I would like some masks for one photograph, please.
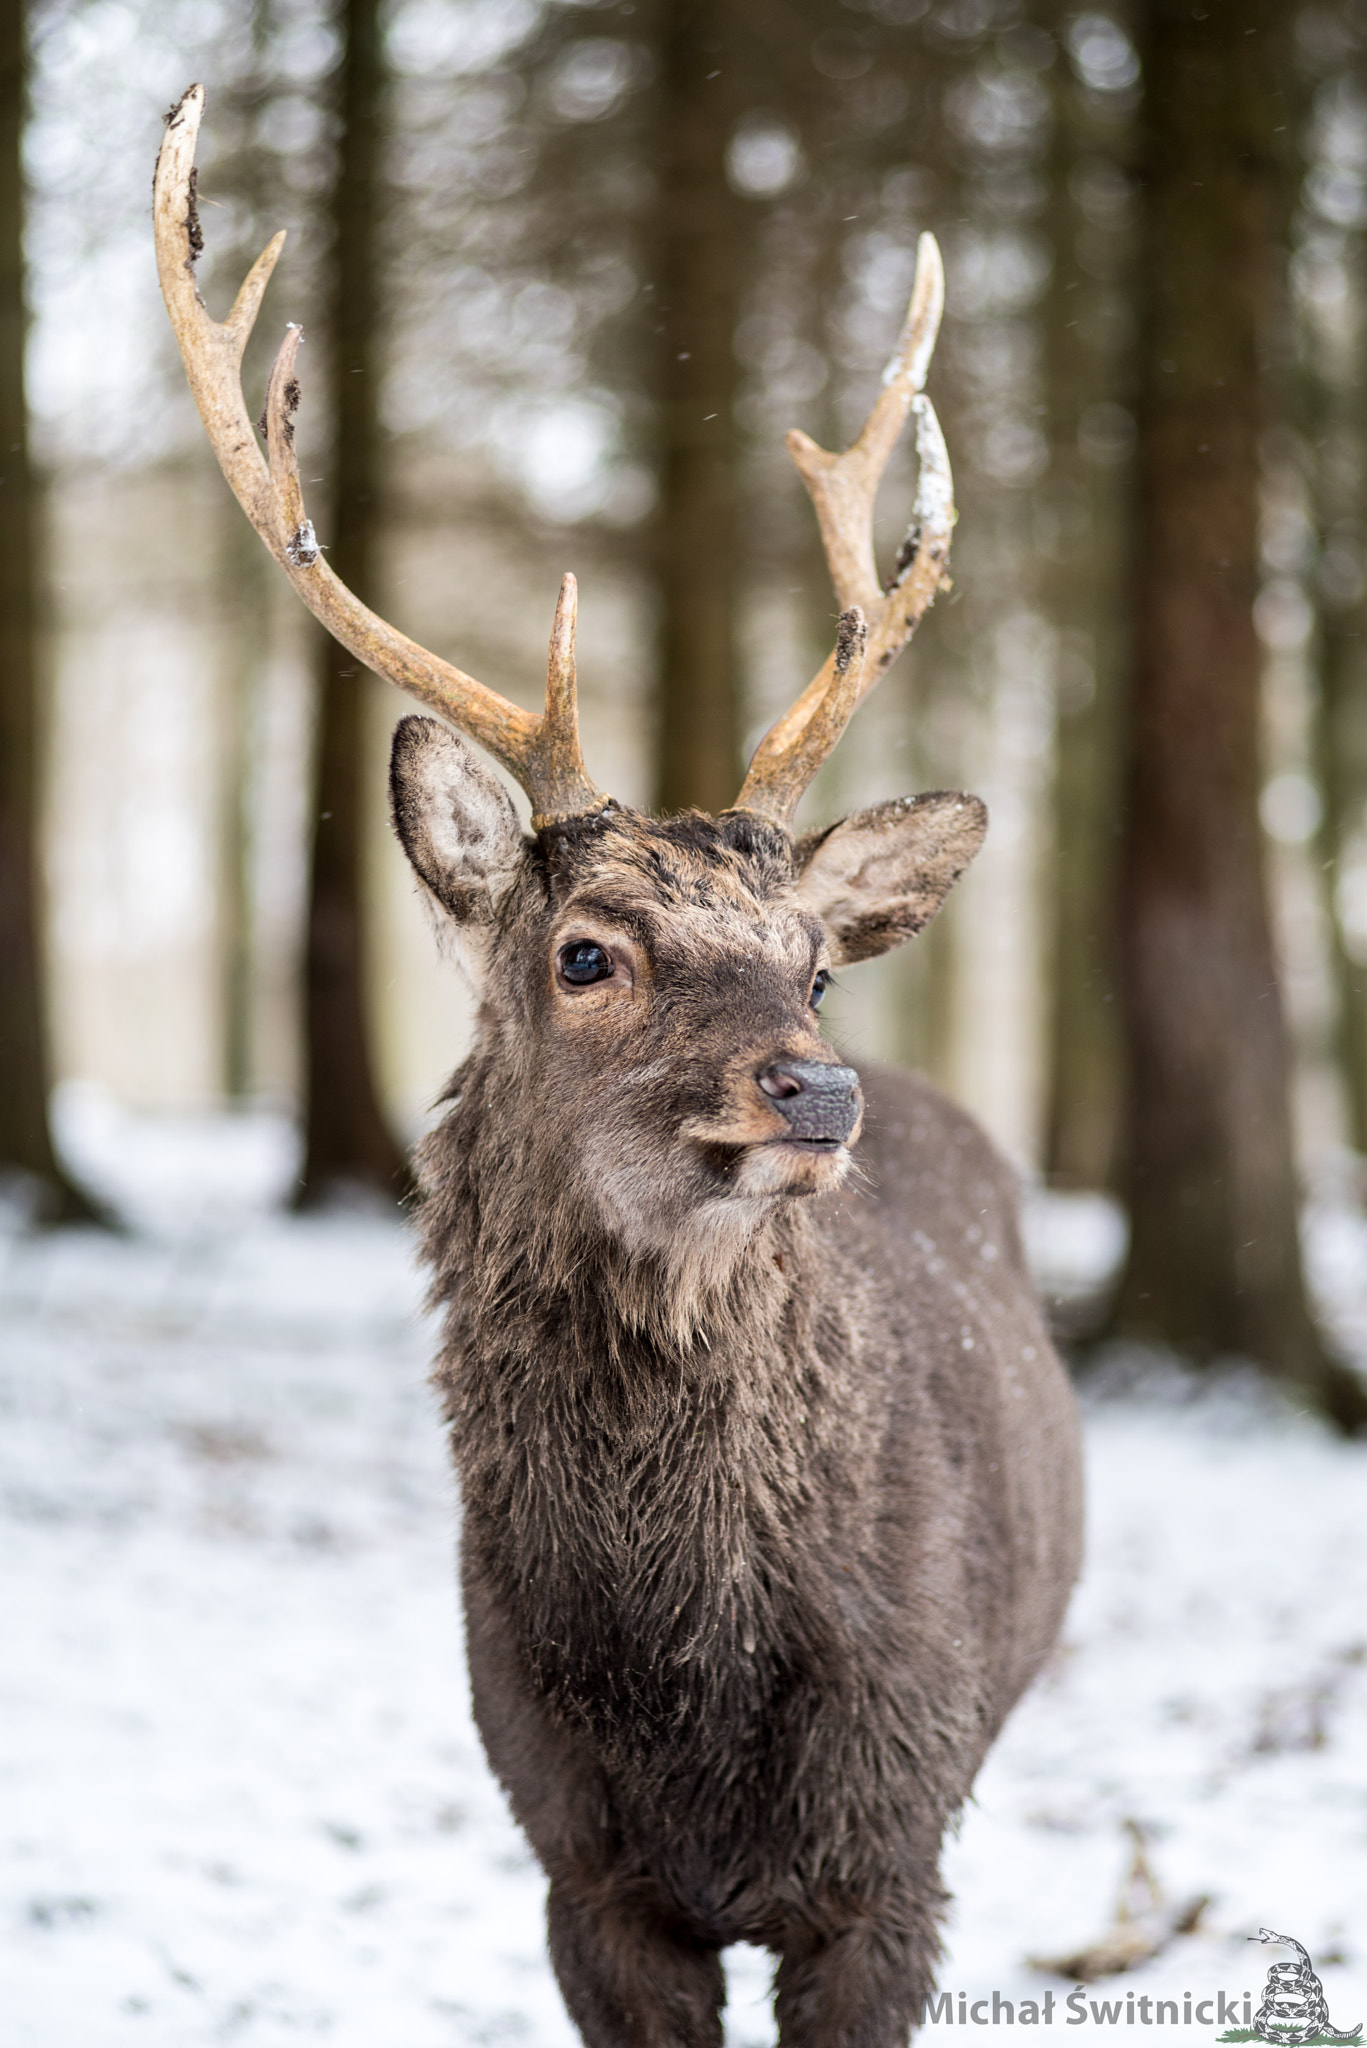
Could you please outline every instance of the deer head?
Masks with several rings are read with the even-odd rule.
[[[257,531],[310,609],[357,658],[447,720],[407,718],[396,731],[391,780],[395,828],[430,902],[481,992],[482,1055],[503,1114],[524,1134],[523,1167],[555,1201],[595,1210],[627,1244],[669,1251],[705,1217],[742,1235],[777,1201],[829,1187],[845,1172],[862,1111],[857,1078],[819,1037],[816,1013],[830,968],[878,955],[924,927],[982,841],[987,817],[976,798],[943,792],[883,804],[797,840],[791,826],[798,802],[859,703],[907,641],[945,577],[955,507],[944,439],[923,388],[943,306],[943,275],[934,238],[922,236],[909,316],[861,435],[838,457],[795,431],[788,445],[814,502],[841,614],[834,649],[819,673],[760,743],[734,806],[720,816],[651,820],[617,805],[589,780],[579,745],[575,689],[575,578],[564,577],[552,629],[544,713],[532,715],[410,641],[363,606],[326,566],[304,505],[293,444],[300,328],[289,326],[268,381],[264,460],[240,390],[241,357],[285,236],[277,235],[251,270],[225,323],[211,320],[195,288],[194,264],[201,247],[192,159],[205,95],[196,85],[172,112],[157,167],[154,208],[160,281],[200,415],[227,479]],[[910,526],[885,589],[874,565],[872,515],[877,485],[909,413],[915,415],[920,472]],[[476,739],[531,797],[533,834],[523,834],[506,790],[449,726]]]

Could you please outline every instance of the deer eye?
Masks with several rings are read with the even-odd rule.
[[[558,960],[559,971],[562,980],[574,987],[586,986],[611,977],[614,971],[614,963],[604,947],[592,942],[572,942],[561,949]]]
[[[830,980],[829,971],[822,970],[815,976],[809,1000],[811,1006],[815,1011],[820,1008]]]

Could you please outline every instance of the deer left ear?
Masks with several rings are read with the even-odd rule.
[[[823,832],[804,837],[796,846],[797,899],[826,925],[836,965],[849,964],[880,955],[920,931],[935,915],[954,883],[979,850],[987,829],[987,809],[978,798],[962,793],[936,792],[884,803],[848,817]]]
[[[513,880],[524,844],[514,807],[505,789],[454,733],[434,720],[410,715],[399,723],[393,738],[390,778],[392,815],[395,831],[414,870],[463,939],[470,941],[492,926],[498,902]]]

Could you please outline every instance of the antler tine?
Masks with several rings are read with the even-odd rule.
[[[560,594],[545,717],[528,712],[413,642],[364,606],[330,570],[304,507],[292,427],[301,394],[295,366],[303,335],[298,325],[288,327],[270,375],[265,412],[268,463],[262,459],[241,393],[240,366],[262,296],[286,237],[278,234],[252,268],[225,324],[211,320],[195,286],[194,265],[203,245],[196,204],[194,153],[206,95],[196,84],[171,113],[157,166],[154,193],[156,248],[162,289],[196,404],[221,468],[253,525],[311,611],[358,660],[467,732],[511,772],[532,799],[534,827],[601,808],[608,802],[586,776],[575,726],[573,654],[573,578]]]
[[[773,729],[758,748],[735,808],[756,811],[787,827],[804,792],[839,740],[860,699],[868,636],[867,623],[862,609],[854,605],[841,614],[834,649],[816,680],[822,687],[810,717],[784,745],[772,748]]]
[[[538,781],[540,792],[538,826],[583,814],[587,809],[604,807],[608,799],[594,796],[594,802],[584,802],[584,790],[593,791],[584,767],[578,728],[576,659],[577,581],[569,572],[562,579],[548,654],[545,714],[540,724],[535,747]]]
[[[204,101],[203,87],[193,86],[169,116],[154,180],[155,241],[162,291],[196,405],[223,472],[253,524],[275,553],[269,478],[242,399],[239,373],[242,356],[264,291],[285,242],[283,231],[275,236],[249,272],[226,324],[212,321],[195,286],[194,266],[204,244],[198,216],[194,152]]]
[[[786,443],[816,509],[828,566],[844,623],[854,606],[867,616],[867,651],[859,669],[849,710],[839,720],[828,714],[827,697],[843,702],[850,686],[835,654],[766,735],[753,759],[735,807],[760,813],[786,828],[806,787],[837,741],[857,703],[869,693],[909,638],[946,577],[950,536],[956,518],[951,470],[941,430],[924,388],[945,302],[943,268],[935,237],[921,235],[909,312],[896,348],[884,372],[883,387],[856,441],[841,455],[826,451],[799,430],[790,431]],[[873,552],[873,511],[879,483],[909,414],[915,414],[919,474],[911,521],[886,590],[879,580]],[[813,728],[830,735],[829,744],[819,749]],[[798,762],[806,772],[797,780]]]

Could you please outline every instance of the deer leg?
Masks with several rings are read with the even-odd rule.
[[[588,2048],[721,2048],[725,1986],[719,1951],[614,1895],[611,1882],[591,1884],[558,1878],[551,1883],[547,1917],[551,1959],[564,2001]]]
[[[812,1932],[784,1945],[775,1981],[775,2010],[778,2021],[780,2048],[904,2048],[933,1984],[933,1961],[938,1945],[933,1924],[919,1913],[913,1918],[859,1919],[824,1937]]]

